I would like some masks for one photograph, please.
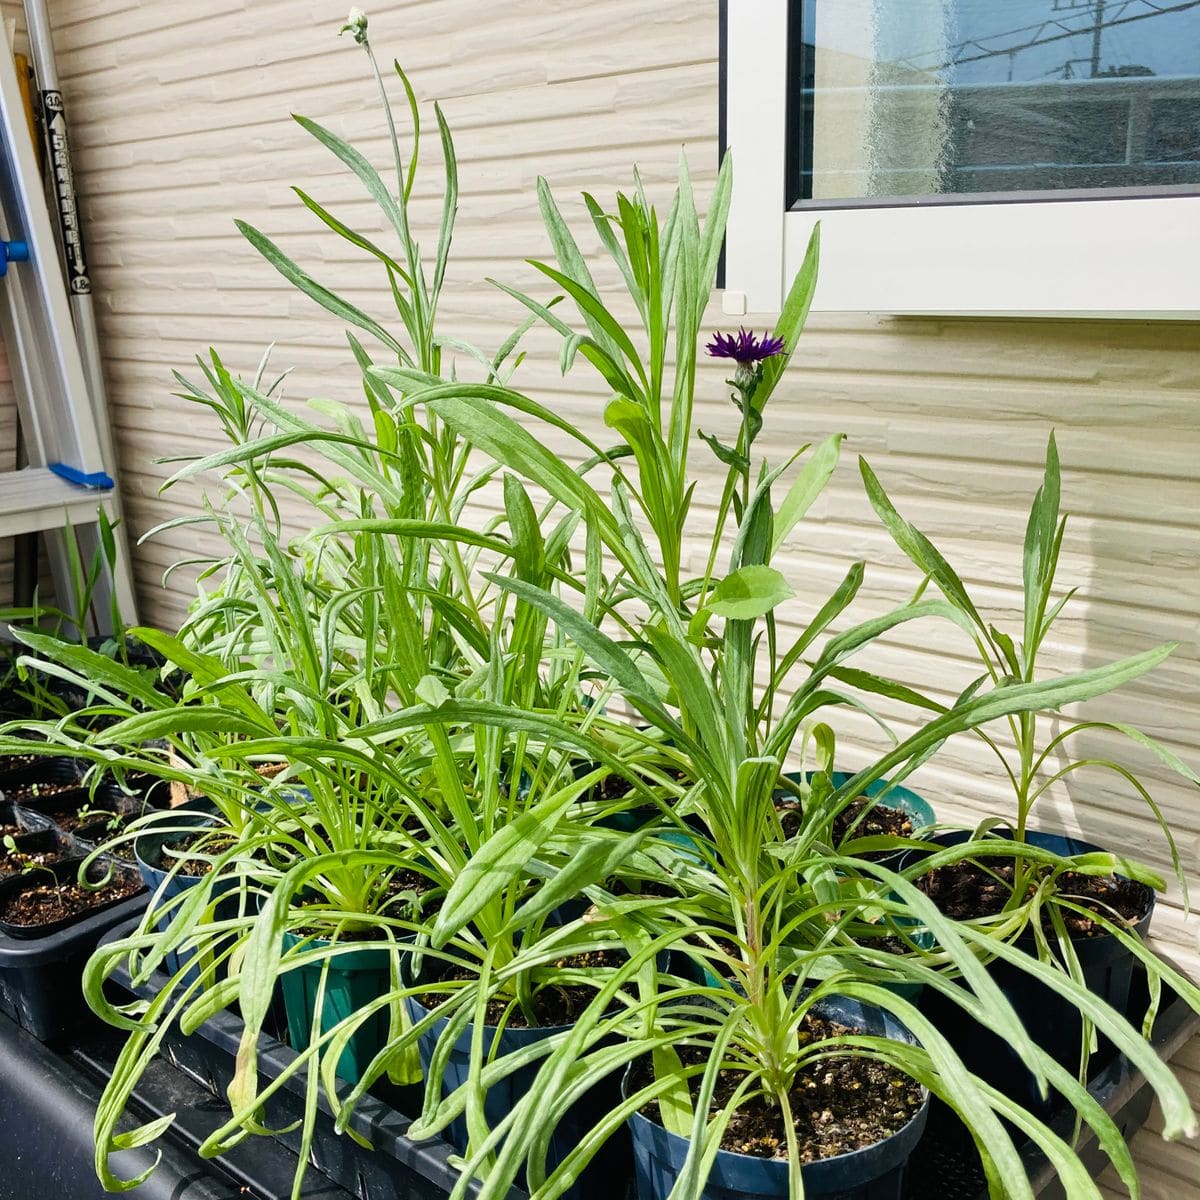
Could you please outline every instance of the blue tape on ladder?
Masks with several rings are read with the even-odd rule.
[[[93,490],[112,490],[115,486],[114,480],[105,472],[86,473],[74,467],[61,463],[50,463],[49,468],[52,472],[71,483]]]

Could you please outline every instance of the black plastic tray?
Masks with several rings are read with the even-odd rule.
[[[88,915],[56,932],[37,937],[12,937],[0,932],[0,1012],[40,1041],[55,1042],[74,1036],[90,1025],[99,1025],[84,1001],[80,982],[84,964],[105,932],[136,917],[148,903],[148,894],[144,892]]]
[[[60,850],[64,852],[63,862],[82,857],[86,852],[79,842],[52,826],[44,828],[32,829],[14,836],[13,841],[17,851],[24,854],[41,853]],[[0,883],[15,875],[23,874],[26,869],[22,867],[6,872],[0,862]],[[0,860],[9,852],[3,848],[0,852]]]
[[[405,1135],[411,1120],[395,1107],[369,1095],[358,1104],[353,1125],[377,1147],[372,1153],[333,1133],[330,1122],[319,1120],[313,1146],[313,1162],[331,1178],[346,1186],[358,1200],[413,1196],[425,1200],[445,1200],[458,1177],[449,1161],[450,1149],[444,1142],[411,1142]],[[911,1160],[904,1189],[905,1200],[988,1200],[984,1177],[972,1141],[953,1113],[935,1101],[926,1130]],[[171,1062],[221,1099],[230,1080],[243,1025],[233,1012],[217,1013],[193,1037],[169,1036],[164,1045]],[[1146,1122],[1153,1096],[1142,1075],[1123,1057],[1117,1056],[1093,1076],[1088,1088],[1129,1139]],[[1161,1058],[1169,1060],[1200,1028],[1200,1018],[1175,994],[1166,992],[1151,1041]],[[1032,1184],[1041,1200],[1060,1200],[1064,1195],[1055,1172],[1033,1142],[1020,1148]],[[276,1077],[294,1056],[289,1047],[264,1035],[259,1044],[260,1073],[267,1079]],[[293,1077],[279,1096],[281,1103],[274,1112],[268,1107],[268,1123],[276,1128],[297,1118],[304,1082]],[[1098,1174],[1108,1162],[1086,1130],[1079,1151],[1089,1169]],[[1146,1011],[1145,976],[1137,970],[1130,999],[1130,1012]],[[1071,1134],[1076,1114],[1065,1107],[1047,1122],[1063,1136]],[[136,989],[144,996],[155,995],[168,980],[163,975]],[[624,1193],[614,1183],[613,1200],[632,1199],[632,1181]],[[114,928],[104,940],[119,938],[131,929]],[[128,988],[129,977],[118,971],[115,982]],[[508,1200],[523,1200],[525,1193],[513,1188]],[[295,1146],[295,1140],[285,1136],[282,1143]]]
[[[19,802],[24,801],[29,788],[38,784],[55,784],[77,782],[83,778],[83,767],[79,760],[65,756],[51,757],[38,757],[29,763],[6,770],[3,765],[8,759],[0,756],[0,791],[7,799]]]

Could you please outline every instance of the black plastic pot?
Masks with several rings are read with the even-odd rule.
[[[17,938],[0,931],[0,1011],[40,1041],[52,1042],[76,1035],[92,1020],[82,995],[80,981],[85,963],[102,935],[114,926],[130,919],[144,908],[148,899],[144,893],[84,914],[55,932],[45,930],[33,937],[27,929]],[[1,888],[13,881],[13,876]]]
[[[620,1101],[620,1083],[615,1073],[597,1080],[594,1086],[564,1114],[550,1137],[546,1158],[547,1173],[563,1160],[587,1131]],[[569,1200],[612,1200],[615,1180],[627,1178],[631,1165],[631,1149],[627,1139],[614,1135],[570,1188],[561,1194]],[[484,1105],[485,1118],[491,1127],[499,1123],[530,1089],[543,1060],[513,1072],[487,1090]],[[498,1058],[570,1030],[570,1026],[485,1029],[483,1053],[485,1061]],[[469,1024],[453,1046],[442,1077],[442,1094],[448,1094],[469,1080],[473,1025]],[[439,1019],[418,1041],[422,1069],[428,1080],[433,1052],[448,1022]],[[453,1120],[443,1135],[459,1152],[466,1153],[468,1138],[465,1116]],[[427,1016],[429,1011],[412,995],[404,1000],[413,1023]]]
[[[38,868],[31,872],[11,875],[0,881],[0,903],[16,895],[47,886],[52,875],[56,882],[62,884],[75,882],[80,868],[80,860],[77,858]],[[123,903],[128,897],[106,899],[98,891],[97,902],[83,912],[68,915],[56,921],[30,926],[10,922],[0,919],[0,934],[16,940],[41,939],[66,929],[93,915]],[[114,881],[128,882],[136,876],[131,869],[115,860],[106,857],[99,859],[90,866],[87,873],[88,882],[98,884],[108,878]]]
[[[100,814],[121,815],[130,819],[140,814],[141,808],[137,802],[108,785],[101,785],[94,792],[83,786],[74,787],[42,796],[29,796],[19,802],[23,808],[43,814],[62,829],[64,819],[85,808]],[[86,823],[93,840],[102,840],[107,834],[104,828],[110,817],[99,815]],[[80,824],[64,830],[73,835],[84,826]]]
[[[0,760],[0,792],[9,800],[24,802],[28,797],[29,789],[40,784],[63,784],[77,782],[82,779],[83,767],[79,760],[65,756],[35,757],[33,761],[10,766],[15,756],[2,756]]]
[[[64,855],[64,862],[69,857],[80,858],[83,852],[75,841],[54,828],[42,828],[18,835],[13,838],[13,843],[17,851],[23,854],[37,854],[62,851]],[[0,881],[22,873],[20,868],[6,872],[0,862]]]
[[[1055,1102],[1055,1097],[1041,1098],[1033,1076],[1007,1042],[971,1018],[958,1004],[934,989],[927,989],[921,1005],[973,1072],[1032,1111],[1045,1113]],[[1078,1071],[1083,1025],[1077,1006],[1016,965],[998,959],[989,964],[989,973],[1004,992],[1033,1041],[1067,1069]],[[1074,939],[1072,945],[1081,967],[1086,988],[1120,1012],[1126,1011],[1135,959],[1114,935],[1104,934]],[[1026,832],[1028,844],[1064,856],[1102,852],[1102,848],[1083,840],[1038,832]],[[1153,914],[1155,895],[1148,887],[1146,911],[1132,929],[1142,937],[1147,935]],[[1090,1060],[1089,1069],[1093,1073],[1113,1058],[1113,1047],[1103,1038],[1099,1050]],[[928,839],[949,846],[968,840],[971,835],[963,830]],[[1032,933],[1017,940],[1016,945],[1032,955],[1037,953]]]
[[[38,813],[11,802],[0,801],[0,826],[16,825],[22,833],[32,832],[54,828],[53,824],[44,814]],[[11,836],[21,836],[21,834],[14,834]]]
[[[925,1128],[929,1110],[929,1096],[904,1128],[878,1143],[853,1152],[803,1165],[801,1169],[805,1197],[835,1197],[839,1200],[901,1200],[906,1165]],[[632,1134],[638,1200],[667,1200],[687,1157],[689,1141],[637,1112],[628,1120]],[[752,1197],[788,1197],[788,1162],[720,1150],[717,1154],[707,1181],[694,1200],[748,1200]],[[818,1003],[813,1011],[851,1027],[911,1044],[917,1044],[913,1035],[890,1014],[853,1000],[838,998]]]

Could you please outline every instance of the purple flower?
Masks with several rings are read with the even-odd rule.
[[[761,339],[743,327],[737,335],[717,333],[706,348],[709,355],[715,358],[733,359],[743,367],[751,366],[763,360],[783,353],[785,349],[785,339],[764,335]]]

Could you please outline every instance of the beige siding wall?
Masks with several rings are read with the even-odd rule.
[[[1050,650],[1056,667],[1090,665],[1173,638],[1181,647],[1163,670],[1096,708],[1135,720],[1193,762],[1200,761],[1200,364],[1198,325],[890,319],[814,318],[796,367],[772,406],[764,439],[775,455],[834,430],[846,430],[851,455],[790,549],[799,619],[814,609],[856,557],[869,561],[866,606],[879,609],[907,594],[914,575],[872,518],[852,458],[865,453],[905,511],[933,536],[1000,617],[1016,611],[1023,521],[1050,427],[1057,429],[1072,519],[1061,576],[1082,591]],[[287,187],[295,182],[369,233],[379,222],[352,179],[287,117],[293,110],[323,121],[386,164],[384,131],[360,50],[334,34],[343,14],[337,5],[304,0],[214,0],[198,7],[180,0],[55,0],[56,39],[73,130],[128,510],[135,534],[187,510],[192,494],[156,495],[168,470],[154,458],[215,447],[212,426],[172,394],[171,372],[213,343],[233,368],[249,373],[271,340],[277,367],[295,366],[288,395],[356,397],[355,373],[338,323],[288,288],[235,233],[232,217],[249,218],[325,281],[373,312],[387,313],[386,281],[306,214]],[[717,124],[716,4],[670,0],[388,2],[371,10],[372,37],[382,57],[401,56],[423,102],[440,98],[457,135],[463,199],[444,329],[493,349],[521,314],[482,280],[490,274],[543,292],[522,259],[547,254],[533,190],[538,173],[547,175],[577,220],[581,188],[609,197],[638,161],[652,192],[665,194],[683,143],[702,188],[713,178]],[[1048,827],[1071,828],[1165,866],[1163,841],[1137,805],[1104,778],[1080,776],[1041,810]],[[1004,793],[989,764],[966,742],[923,769],[917,784],[949,818],[995,807]],[[910,681],[949,696],[971,675],[962,646],[925,630],[894,639],[874,660]],[[554,337],[534,336],[519,379],[528,390],[598,427],[604,391],[583,373],[561,380]],[[142,617],[171,626],[189,600],[185,575],[161,588],[163,567],[198,550],[197,534],[181,529],[137,551]],[[1138,1145],[1150,1198],[1198,1197],[1198,1155],[1142,1133]],[[1200,848],[1200,796],[1153,763],[1136,759],[1182,835],[1181,849],[1194,878]],[[1196,926],[1182,923],[1174,890],[1157,925],[1165,948],[1195,968]],[[721,370],[706,370],[700,382],[700,426],[715,429],[730,419]],[[432,231],[437,212],[436,176],[418,186],[417,219]],[[1200,1051],[1186,1055],[1186,1077],[1200,1099]]]

